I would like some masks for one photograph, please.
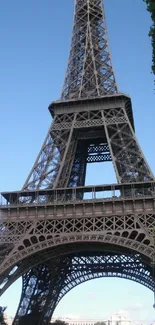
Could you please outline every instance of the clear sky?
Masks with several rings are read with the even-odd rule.
[[[47,108],[49,103],[54,100],[59,99],[65,72],[70,43],[73,7],[74,0],[29,0],[25,1],[17,0],[12,1],[6,0],[0,2],[0,144],[1,159],[0,164],[0,191],[17,190],[21,188],[27,176],[38,153],[51,121],[50,115]],[[105,7],[109,39],[114,69],[120,91],[129,94],[132,98],[137,137],[153,171],[155,174],[155,153],[154,149],[155,129],[155,103],[153,77],[151,73],[151,42],[148,33],[151,22],[143,0],[105,0]],[[155,318],[155,312],[152,307],[153,303],[153,296],[152,292],[138,284],[125,280],[104,278],[91,281],[81,285],[68,293],[58,306],[55,312],[57,316],[69,315],[93,318],[107,318],[111,313],[123,310],[134,321],[144,324],[150,324]],[[110,166],[104,165],[88,167],[87,184],[115,182],[115,178]],[[18,303],[21,289],[19,280],[2,297],[0,303],[8,306],[7,313],[14,314]]]

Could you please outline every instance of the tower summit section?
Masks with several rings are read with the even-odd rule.
[[[103,1],[101,0],[75,0],[74,18],[72,36],[71,45],[66,74],[61,97],[62,100],[84,98],[97,97],[109,94],[114,94],[118,92],[116,81],[112,65],[108,44],[106,24],[104,12]]]

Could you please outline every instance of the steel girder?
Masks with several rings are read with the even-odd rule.
[[[55,190],[51,191],[43,191],[43,196],[49,199],[48,203],[39,199],[37,204],[37,196],[34,191],[27,193],[30,198],[33,195],[33,200],[30,199],[30,203],[20,202],[19,193],[18,193],[18,202],[16,205],[14,198],[12,203],[7,206],[1,207],[1,230],[0,234],[1,257],[0,279],[1,285],[5,279],[6,287],[8,281],[13,281],[20,276],[25,268],[24,263],[29,264],[31,258],[36,259],[36,254],[43,252],[49,249],[54,249],[69,245],[84,243],[98,243],[106,245],[118,246],[120,250],[125,249],[129,249],[147,257],[150,265],[153,258],[154,250],[154,242],[153,237],[154,231],[155,211],[154,200],[155,194],[154,192],[148,196],[148,190],[152,184],[148,182],[148,188],[143,190],[143,196],[141,190],[138,190],[137,184],[135,183],[136,188],[134,189],[133,184],[122,185],[120,186],[123,197],[115,196],[114,186],[112,186],[112,197],[107,198],[97,197],[97,193],[93,187],[91,196],[85,198],[85,187],[81,188]],[[127,192],[126,187],[130,193],[129,197],[125,197]],[[131,197],[131,190],[129,186],[133,189],[133,197]],[[21,193],[21,197],[26,194],[25,191]],[[121,192],[117,188],[116,184],[116,192]],[[42,192],[40,190],[38,194],[42,196]],[[102,193],[102,185],[99,188]],[[90,194],[91,187],[88,188]],[[153,191],[155,186],[152,186]],[[42,256],[39,261],[42,261]]]
[[[34,325],[44,324],[48,324],[50,320],[52,313],[54,310],[60,293],[64,284],[66,276],[69,267],[68,262],[70,263],[67,258],[63,261],[59,259],[54,259],[56,260],[46,262],[48,264],[37,266],[24,274],[23,279],[23,283],[21,299],[19,305],[13,324],[18,325],[26,324],[28,323]]]
[[[85,200],[84,191],[75,188],[75,192],[66,196],[65,187],[85,186],[86,163],[112,160],[119,184],[127,183],[153,181],[154,177],[148,165],[135,136],[133,118],[130,98],[118,92],[109,52],[104,11],[102,0],[75,0],[74,22],[71,47],[66,75],[61,97],[61,102],[56,103],[54,108],[50,106],[53,122],[34,165],[23,187],[24,193],[23,197],[17,196],[7,207],[2,207],[1,212],[0,251],[1,273],[0,282],[5,283],[1,293],[22,274],[23,282],[22,294],[14,325],[48,324],[56,305],[65,294],[75,286],[85,281],[103,276],[116,276],[134,280],[153,290],[155,288],[152,262],[154,254],[154,243],[153,236],[155,215],[154,196],[149,187],[147,191],[136,190],[132,198],[132,188],[120,193],[120,197]],[[36,191],[25,196],[26,191],[45,189],[57,189],[63,187],[65,196],[57,195],[57,201],[53,202],[55,194],[48,192],[34,197]],[[96,252],[92,255],[91,245],[95,244],[109,245],[107,252]],[[80,253],[76,245],[88,245],[87,253]]]
[[[146,262],[144,258],[138,254],[120,253],[111,253],[94,251],[94,252],[69,253],[67,255],[61,255],[53,259],[49,258],[41,265],[31,268],[31,270],[25,273],[23,277],[23,285],[21,298],[19,306],[13,325],[23,325],[28,323],[35,325],[48,324],[56,306],[66,293],[79,284],[92,279],[103,277],[118,277],[132,280],[142,284],[153,290],[154,288],[154,281],[151,267]]]
[[[23,189],[56,188],[79,186],[84,186],[85,180],[86,164],[92,162],[103,162],[112,160],[117,177],[118,183],[137,182],[139,181],[144,182],[155,179],[148,165],[135,135],[127,110],[129,99],[124,96],[119,102],[119,97],[114,98],[112,104],[108,105],[105,101],[106,99],[102,98],[101,103],[97,105],[93,110],[90,105],[91,104],[80,101],[77,111],[73,104],[70,102],[70,108],[73,112],[58,114],[55,108],[54,120],[43,146],[28,178],[24,185]]]
[[[112,66],[108,44],[107,36],[107,32],[104,11],[102,0],[76,0],[75,3],[74,17],[72,38],[67,70],[62,92],[61,99],[63,100],[75,98],[96,97],[117,92],[117,86]]]
[[[54,181],[58,172],[59,166],[65,151],[66,144],[69,138],[71,131],[70,129],[58,130],[53,130],[53,125],[55,120],[49,130],[45,140],[39,154],[33,167],[23,187],[24,189],[28,188],[31,189],[48,188]]]

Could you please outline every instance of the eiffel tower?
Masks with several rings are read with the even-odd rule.
[[[1,295],[16,280],[22,276],[22,292],[20,301],[13,325],[48,325],[57,305],[67,292],[79,284],[88,280],[101,277],[119,277],[133,280],[144,285],[154,291],[155,287],[154,265],[155,261],[154,246],[155,194],[155,183],[153,174],[137,141],[134,125],[132,106],[130,97],[118,91],[110,56],[107,38],[107,32],[103,4],[102,0],[75,0],[75,6],[72,38],[67,70],[60,100],[54,102],[48,107],[52,117],[52,123],[42,147],[31,171],[21,191],[1,193],[4,200],[0,208],[0,220],[1,224],[0,241],[0,271]],[[104,162],[112,161],[117,179],[117,184],[105,184],[97,186],[85,186],[86,167],[87,163]]]

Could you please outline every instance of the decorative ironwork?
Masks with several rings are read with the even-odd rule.
[[[105,20],[103,4],[103,0],[77,0],[75,3],[74,19],[71,46],[69,57],[67,70],[61,98],[63,100],[75,98],[96,97],[102,96],[108,94],[117,93],[117,86],[112,66],[108,44],[106,24]]]
[[[65,294],[78,284],[97,277],[114,276],[130,279],[138,282],[153,290],[155,286],[155,280],[152,261],[154,254],[155,192],[155,182],[153,174],[138,143],[135,133],[131,101],[130,97],[118,92],[109,52],[103,4],[101,0],[75,0],[74,22],[71,46],[66,76],[60,101],[53,102],[49,107],[53,122],[34,165],[21,191],[2,194],[4,201],[0,208],[0,273],[1,295],[18,277],[23,276],[22,294],[18,310],[13,325],[44,325],[48,324],[55,307]],[[116,174],[118,184],[85,187],[86,163],[101,162],[112,161]]]
[[[123,183],[139,181],[144,182],[155,179],[149,167],[135,135],[133,127],[132,109],[130,98],[124,95],[119,94],[116,96],[111,96],[100,98],[96,105],[96,111],[94,107],[94,100],[87,101],[83,100],[72,102],[72,101],[61,103],[54,103],[50,106],[54,119],[43,146],[32,169],[32,170],[25,183],[23,189],[37,189],[41,188],[45,189],[49,188],[83,186],[85,182],[86,163],[108,161],[112,160],[115,170],[118,183]],[[96,155],[90,154],[90,148],[96,148]],[[59,112],[61,104],[63,108],[63,114]]]
[[[44,324],[48,324],[56,306],[63,297],[73,288],[82,283],[96,278],[105,277],[118,277],[133,280],[139,283],[144,284],[149,288],[153,290],[154,282],[151,267],[146,264],[141,256],[137,254],[120,254],[104,252],[104,255],[96,251],[91,253],[78,253],[70,254],[46,261],[46,265],[42,265],[33,268],[24,275],[23,280],[23,287],[21,300],[19,309],[18,309],[14,325],[18,324],[23,320],[23,324],[32,320],[34,324],[42,324],[42,318],[44,314]],[[45,313],[41,312],[43,309]]]

